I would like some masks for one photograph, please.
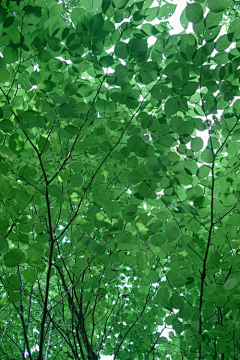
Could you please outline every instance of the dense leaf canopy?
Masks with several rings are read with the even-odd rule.
[[[104,354],[120,360],[167,359],[240,359],[240,237],[240,141],[239,61],[240,19],[229,16],[227,33],[222,25],[227,14],[235,9],[232,0],[188,1],[180,19],[185,30],[179,34],[171,35],[168,19],[177,8],[172,2],[121,0],[88,0],[60,2],[53,0],[1,0],[0,6],[0,190],[0,359],[63,359],[97,360]]]

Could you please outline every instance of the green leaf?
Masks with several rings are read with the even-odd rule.
[[[34,283],[37,279],[37,274],[36,270],[32,268],[29,268],[25,270],[23,274],[25,281],[26,281],[31,284],[35,284]]]
[[[207,3],[208,6],[212,12],[219,12],[224,11],[224,10],[229,8],[232,3],[232,0],[208,0]]]
[[[161,20],[163,19],[164,20],[173,15],[174,12],[177,6],[178,5],[168,3],[160,7],[160,9],[158,15],[158,19]]]
[[[4,83],[8,81],[10,76],[10,72],[6,69],[2,68],[0,68],[0,83]]]
[[[131,218],[136,216],[137,209],[137,205],[136,204],[132,204],[130,205],[129,205],[124,208],[122,214],[123,212],[123,217],[127,220],[131,219]]]
[[[197,172],[197,176],[201,179],[202,179],[206,178],[209,174],[210,170],[209,167],[208,167],[204,165],[200,167]]]
[[[202,138],[198,137],[196,137],[192,139],[191,142],[191,147],[192,151],[196,152],[200,151],[203,147],[204,144]]]
[[[203,18],[203,9],[201,5],[197,3],[192,3],[194,4],[188,4],[186,8],[186,18],[191,22],[194,24],[196,24],[200,22]]]
[[[129,0],[113,0],[113,2],[114,6],[118,9],[120,9],[124,8],[127,4]]]
[[[167,98],[171,93],[171,91],[167,86],[160,83],[158,84],[153,86],[153,87],[150,92],[152,97],[157,100],[163,100]]]
[[[224,284],[224,289],[227,291],[229,291],[236,287],[238,285],[238,281],[237,278],[230,278],[232,279],[228,279]]]
[[[189,22],[189,20],[187,19],[186,12],[186,8],[183,9],[185,10],[183,10],[181,15],[180,18],[181,25],[182,25],[185,30],[188,26]]]
[[[23,139],[20,134],[16,133],[15,133],[11,135],[9,139],[9,147],[13,153],[20,154],[23,150],[25,146],[25,143]]]
[[[6,253],[9,249],[9,245],[7,240],[4,237],[0,236],[0,255],[2,255]]]
[[[80,173],[76,173],[72,175],[71,178],[71,185],[74,187],[80,187],[82,185],[83,181],[83,179]]]
[[[106,13],[108,9],[111,5],[111,0],[103,0],[102,3],[102,9],[103,13]]]
[[[147,198],[151,196],[152,195],[152,191],[151,187],[147,184],[146,183],[142,183],[138,188],[138,190],[139,194],[143,196],[145,198]]]
[[[63,118],[68,118],[72,116],[73,114],[73,109],[71,105],[69,104],[64,104],[60,106],[58,110],[59,116]]]
[[[56,197],[60,197],[62,194],[61,188],[59,186],[55,185],[50,185],[48,188],[48,192],[51,196]]]
[[[48,61],[52,58],[52,54],[48,51],[46,50],[44,51],[43,51],[38,54],[38,58],[41,62],[45,63],[50,62]]]
[[[170,222],[166,224],[165,229],[165,234],[167,238],[169,241],[173,241],[177,239],[178,238],[180,234],[179,229],[177,226],[178,225],[172,222]]]
[[[25,261],[25,256],[22,250],[20,249],[11,249],[5,254],[3,258],[4,262],[4,265],[8,267],[15,267],[21,264]]]
[[[215,46],[216,50],[218,50],[220,52],[224,51],[226,49],[230,46],[231,42],[229,41],[228,36],[227,34],[220,36],[217,41]]]
[[[11,132],[13,129],[13,123],[9,120],[8,119],[0,121],[0,131],[1,129],[4,133],[8,133]]]
[[[43,248],[41,244],[34,244],[32,245],[28,248],[27,254],[28,258],[28,259],[32,261],[36,261],[40,259],[43,255],[44,251],[43,252]]]
[[[18,290],[20,287],[20,280],[19,276],[15,274],[10,274],[6,279],[4,283],[4,287],[7,292],[12,292]]]
[[[197,82],[190,81],[180,89],[182,90],[181,91],[184,96],[191,96],[195,94],[199,86],[199,83]]]
[[[171,98],[167,100],[165,104],[165,112],[167,116],[171,116],[177,113],[179,110],[178,100],[175,98]]]
[[[115,51],[114,49],[115,54],[118,58],[125,59],[129,56],[129,53],[128,44],[127,44],[123,42],[118,42],[115,46]]]
[[[170,305],[175,309],[179,309],[183,308],[184,304],[184,302],[181,296],[177,295],[178,294],[173,294],[169,300]]]
[[[3,24],[4,29],[5,28],[9,27],[13,24],[14,20],[14,17],[12,16],[10,16],[6,18]]]
[[[157,271],[152,271],[147,275],[146,280],[146,282],[150,284],[155,283],[157,283],[159,280],[159,275]]]
[[[69,85],[68,83],[64,89],[64,93],[68,96],[71,96],[76,94],[78,90],[78,84],[76,83],[70,83]]]
[[[15,44],[10,44],[12,45],[7,45],[3,51],[3,57],[6,62],[7,63],[9,64],[14,63],[18,61],[18,53],[17,48],[13,45]]]
[[[148,35],[149,36],[153,36],[159,34],[159,32],[156,28],[156,27],[150,24],[143,24],[141,27],[141,31]]]
[[[112,57],[110,56],[104,56],[100,58],[99,62],[101,65],[102,66],[106,68],[107,68],[113,65],[114,61]]]
[[[201,157],[203,161],[204,162],[208,163],[212,163],[214,158],[213,153],[211,149],[206,149],[202,152]]]

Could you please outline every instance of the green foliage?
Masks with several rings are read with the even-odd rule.
[[[231,0],[189,1],[181,16],[184,29],[192,22],[193,32],[170,35],[168,20],[177,7],[169,1],[155,5],[152,0],[88,0],[59,2],[54,0],[1,0],[0,5],[0,103],[0,310],[1,314],[0,359],[79,359],[97,360],[102,355],[111,355],[114,359],[189,359],[240,359],[239,285],[240,163],[239,90],[239,19],[229,17],[227,34],[222,33],[223,14],[228,14],[235,5]],[[153,36],[156,42],[150,46],[148,39]],[[151,24],[152,20],[160,20],[158,25]]]

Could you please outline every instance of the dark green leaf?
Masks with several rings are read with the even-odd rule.
[[[23,251],[19,249],[11,249],[5,254],[3,258],[4,262],[4,265],[8,267],[15,267],[23,263],[25,259],[25,257]]]
[[[203,16],[203,9],[201,5],[197,3],[192,3],[194,4],[188,4],[186,8],[186,18],[191,22],[194,24],[196,24],[200,22],[202,20]]]

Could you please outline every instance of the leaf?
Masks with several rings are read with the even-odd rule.
[[[127,44],[123,42],[118,42],[115,46],[114,53],[115,51],[115,54],[118,58],[125,59],[129,56],[129,53],[128,44]]]
[[[11,249],[5,254],[3,258],[4,262],[4,265],[8,267],[15,267],[21,264],[25,261],[25,256],[22,250],[20,249]]]
[[[231,42],[229,41],[228,36],[227,34],[220,36],[216,42],[215,48],[220,52],[224,51],[226,49],[230,46]]]
[[[196,24],[200,22],[203,18],[203,10],[202,6],[198,3],[194,3],[192,4],[188,4],[186,8],[186,18],[191,22],[194,24]]]
[[[102,3],[102,9],[103,13],[106,13],[108,9],[111,5],[111,0],[103,0]]]
[[[203,145],[203,141],[202,138],[198,137],[196,137],[192,139],[191,142],[191,147],[192,151],[196,152],[200,151],[203,147],[204,143]]]
[[[197,172],[197,176],[201,179],[205,178],[209,175],[210,169],[206,166],[204,165],[200,167],[199,168]]]
[[[3,57],[6,62],[7,63],[9,64],[14,63],[18,61],[18,52],[16,48],[15,48],[13,44],[9,45],[7,45],[3,51]]]
[[[138,190],[139,194],[143,196],[145,198],[147,198],[151,196],[152,194],[152,190],[150,186],[145,183],[142,183],[138,188]]]
[[[113,0],[113,2],[114,6],[118,9],[120,9],[124,8],[127,4],[129,0]]]
[[[159,20],[163,19],[164,20],[173,15],[174,12],[177,6],[178,5],[168,3],[160,7],[159,13],[158,14],[158,18]]]
[[[27,254],[28,260],[32,261],[36,261],[40,259],[43,255],[44,254],[43,247],[41,244],[34,243],[36,244],[32,244],[28,249]]]
[[[180,233],[178,228],[176,224],[172,222],[170,222],[166,224],[165,230],[165,234],[167,238],[169,241],[173,241],[177,239],[179,237]]]
[[[20,280],[19,275],[15,274],[10,274],[6,279],[4,283],[4,287],[7,292],[12,292],[18,290],[20,287]]]
[[[4,237],[0,236],[0,255],[2,255],[6,253],[9,249],[9,245],[7,240]]]
[[[125,219],[130,218],[136,215],[137,210],[137,206],[136,204],[132,204],[127,206],[123,209],[123,215]]]
[[[177,113],[179,109],[178,102],[179,101],[175,98],[171,98],[167,100],[165,104],[165,111],[166,115],[171,116]]]
[[[159,280],[159,275],[157,271],[152,271],[147,275],[146,280],[146,282],[150,284],[155,283],[157,283]]]
[[[206,149],[202,152],[201,157],[203,161],[204,162],[208,163],[212,163],[214,158],[213,153],[211,149]]]
[[[8,81],[10,76],[10,74],[8,70],[3,68],[1,69],[0,67],[0,83],[4,83]]]
[[[78,90],[78,84],[76,83],[70,83],[69,85],[68,83],[64,89],[64,93],[68,96],[72,96],[76,94]]]
[[[44,51],[43,51],[38,54],[38,58],[41,62],[45,63],[50,62],[48,61],[52,58],[52,54],[48,51],[46,50]]]
[[[11,135],[9,139],[9,147],[13,153],[20,154],[23,150],[25,146],[25,143],[23,139],[20,134],[16,133],[15,133]]]
[[[208,0],[207,3],[207,4],[211,11],[215,12],[219,12],[224,11],[224,10],[230,8],[228,7],[232,4],[232,0]]]
[[[181,25],[182,25],[185,30],[188,26],[189,22],[189,20],[187,19],[186,12],[186,8],[183,9],[185,10],[183,10],[181,15],[180,18]]]
[[[141,31],[148,35],[149,36],[153,36],[159,34],[159,32],[156,28],[156,27],[150,24],[143,24],[141,27]]]
[[[76,173],[72,175],[71,178],[71,185],[74,187],[80,187],[82,185],[83,181],[83,179],[80,173]]]
[[[154,85],[150,92],[152,97],[157,100],[163,100],[167,98],[171,93],[171,91],[166,85],[162,85],[160,82],[160,84]]]
[[[237,278],[230,278],[232,279],[228,279],[224,284],[224,289],[227,291],[229,291],[236,287],[238,285],[238,281]]]
[[[71,105],[69,104],[64,104],[60,106],[58,110],[59,116],[63,118],[68,118],[72,116],[73,114],[73,109]]]
[[[102,66],[106,68],[107,68],[113,65],[114,63],[114,61],[112,57],[110,56],[104,56],[100,58],[99,62],[101,65]]]
[[[177,295],[178,294],[173,294],[169,300],[170,305],[175,309],[179,309],[183,308],[184,304],[184,302],[181,296]]]
[[[0,131],[1,129],[4,133],[8,133],[12,131],[13,129],[13,125],[12,121],[11,121],[7,119],[5,120],[0,121]]]
[[[51,196],[56,197],[60,197],[62,194],[62,192],[59,186],[55,185],[50,185],[48,188],[48,192]]]
[[[191,96],[195,94],[199,86],[199,84],[200,83],[196,82],[189,81],[187,84],[182,87],[181,91],[184,96]]]
[[[12,16],[7,17],[4,21],[3,26],[5,28],[9,27],[13,24],[14,20],[14,17]]]

